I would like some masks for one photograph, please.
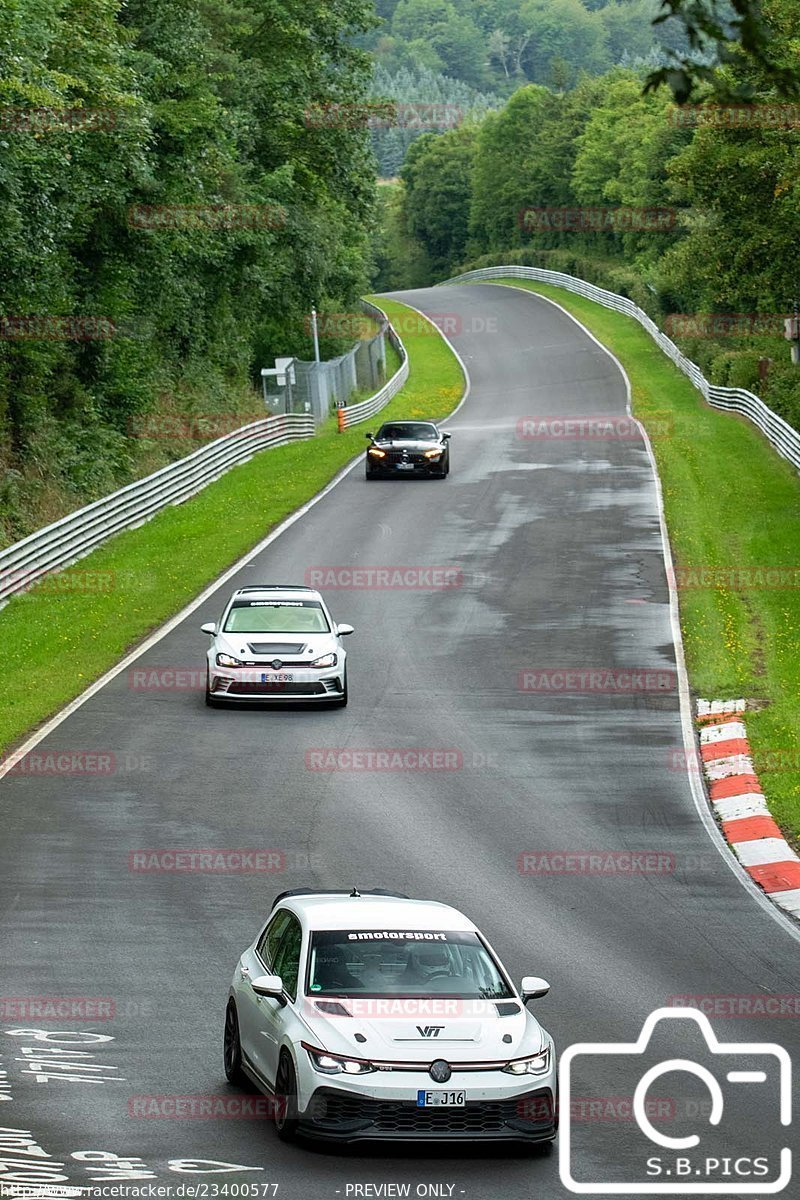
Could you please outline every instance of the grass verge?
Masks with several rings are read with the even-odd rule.
[[[747,729],[755,764],[772,812],[795,847],[800,848],[800,526],[800,478],[746,419],[712,409],[637,322],[560,288],[510,279],[502,281],[552,298],[580,320],[620,359],[631,382],[633,410],[650,434],[662,484],[667,524],[679,591],[680,615],[691,687],[697,696],[722,699],[741,697],[758,700],[764,707],[747,715]]]
[[[175,613],[326,484],[364,445],[364,423],[339,435],[333,418],[310,440],[267,451],[231,471],[184,504],[163,511],[139,529],[124,532],[72,567],[75,591],[54,592],[55,576],[45,585],[13,599],[0,613],[0,633],[4,646],[4,702],[0,712],[0,751],[5,751],[85,689],[149,633]],[[381,420],[400,417],[443,418],[455,407],[464,391],[463,373],[448,346],[427,322],[416,333],[410,320],[403,337],[410,359],[410,378],[402,391],[382,412]],[[108,588],[91,593],[76,586],[85,578],[110,581]],[[378,301],[392,320],[409,311],[396,301]],[[388,360],[390,373],[399,364]]]

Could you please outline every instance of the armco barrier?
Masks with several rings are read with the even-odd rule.
[[[340,431],[367,420],[385,407],[407,381],[409,372],[409,365],[407,353],[401,340],[381,310],[368,302],[364,302],[364,308],[386,324],[388,337],[391,344],[400,356],[401,364],[398,370],[376,394],[366,400],[351,406],[340,407],[337,412]]]
[[[709,383],[700,371],[656,325],[649,316],[629,299],[603,289],[570,275],[541,268],[510,265],[473,270],[445,281],[437,286],[473,280],[488,280],[500,278],[524,278],[564,288],[637,320],[681,371],[687,375],[709,404],[715,408],[739,413],[755,424],[778,452],[800,471],[800,434],[753,393],[746,390],[715,386]]]
[[[216,440],[158,471],[74,512],[0,552],[0,608],[11,597],[30,588],[38,579],[78,561],[115,534],[140,526],[162,509],[183,502],[230,469],[247,461],[256,453],[313,436],[315,430],[314,417],[307,414],[285,414],[258,420]],[[346,426],[366,419],[383,408],[404,384],[408,376],[408,357],[402,342],[388,324],[386,313],[365,301],[363,306],[388,327],[389,339],[401,358],[400,369],[374,396],[344,411]]]
[[[116,533],[139,526],[165,507],[181,503],[231,468],[247,461],[257,452],[313,436],[315,423],[310,415],[287,414],[253,422],[200,448],[188,456],[85,507],[34,533],[0,553],[0,605],[16,593],[24,591],[45,574],[62,569],[80,559]]]

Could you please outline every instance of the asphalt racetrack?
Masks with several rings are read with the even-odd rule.
[[[619,426],[613,438],[564,433],[554,419],[626,416],[625,382],[613,360],[568,317],[544,301],[503,287],[448,286],[398,295],[444,323],[470,374],[471,395],[449,423],[453,467],[448,480],[365,482],[362,463],[204,604],[50,733],[36,751],[108,754],[109,771],[84,775],[9,774],[2,782],[3,1013],[0,1044],[0,1184],[36,1178],[19,1165],[26,1131],[41,1149],[39,1182],[168,1187],[203,1185],[202,1198],[245,1183],[284,1200],[403,1195],[495,1200],[566,1197],[557,1158],[504,1147],[387,1145],[333,1150],[280,1144],[268,1120],[254,1118],[222,1072],[221,1038],[228,985],[238,956],[263,923],[275,892],[299,885],[385,887],[454,904],[479,924],[514,976],[542,974],[553,988],[533,1009],[563,1049],[575,1042],[631,1042],[649,1014],[683,996],[725,998],[736,1015],[711,1018],[715,1034],[726,1042],[779,1043],[797,1057],[800,1020],[746,1014],[750,999],[798,996],[798,941],[753,898],[724,860],[697,812],[685,763],[674,643],[653,469],[639,430]],[[345,710],[243,708],[209,711],[197,686],[208,642],[199,625],[217,618],[232,587],[253,583],[347,579],[350,568],[405,568],[401,587],[322,587],[335,618],[356,626],[349,640],[350,704]],[[580,1068],[573,1087],[575,1178],[644,1184],[647,1159],[661,1154],[665,1173],[677,1153],[646,1143],[630,1117],[631,1081],[597,1057]],[[730,1083],[716,1143],[732,1161],[766,1155],[774,1179],[778,1152],[793,1136],[780,1125],[776,1070],[759,1083]],[[675,1137],[708,1133],[708,1094],[699,1080],[675,1073],[652,1085],[654,1124]],[[136,870],[137,851],[210,849],[272,850],[280,871]],[[422,770],[320,769],[319,751],[422,750]],[[710,1061],[697,1030],[671,1023],[657,1027],[657,1057]],[[34,1020],[22,1001],[33,996],[102,1002],[97,1019]],[[224,1116],[172,1116],[173,1097],[232,1098]],[[449,751],[446,769],[432,769],[426,751]]]

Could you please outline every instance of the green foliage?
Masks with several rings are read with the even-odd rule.
[[[106,319],[113,334],[102,339],[4,338],[0,341],[0,470],[14,473],[0,493],[0,538],[7,540],[152,466],[141,446],[128,437],[132,417],[162,405],[164,396],[182,395],[189,407],[234,407],[266,359],[295,350],[296,332],[312,303],[339,309],[351,304],[368,283],[375,167],[365,128],[311,124],[306,115],[313,105],[354,104],[368,97],[372,73],[369,58],[353,41],[373,24],[368,0],[72,0],[6,0],[0,11],[0,107],[4,112],[0,169],[3,266],[1,312],[9,317],[81,316]],[[108,118],[98,127],[13,120],[13,115],[42,109],[101,111]],[[167,227],[144,227],[130,218],[134,210],[184,208]],[[214,219],[214,206],[227,206],[233,221]],[[191,218],[197,206],[212,218]]]

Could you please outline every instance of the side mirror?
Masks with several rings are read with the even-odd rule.
[[[550,990],[550,984],[542,978],[533,976],[527,976],[522,979],[520,988],[520,992],[523,1004],[527,1004],[529,1000],[541,998],[548,994]]]
[[[208,622],[201,626],[201,631],[213,637],[216,633],[216,624],[212,622]]]
[[[450,440],[451,436],[452,435],[448,432],[444,432],[441,436],[442,436],[443,440]]]
[[[276,975],[263,975],[252,979],[250,985],[252,989],[257,995],[279,999],[283,998],[283,986],[281,977]]]
[[[354,626],[347,624],[337,624],[337,634],[340,636],[345,636],[354,633]]]
[[[372,432],[367,432],[365,435],[366,438],[371,440],[374,436]]]

